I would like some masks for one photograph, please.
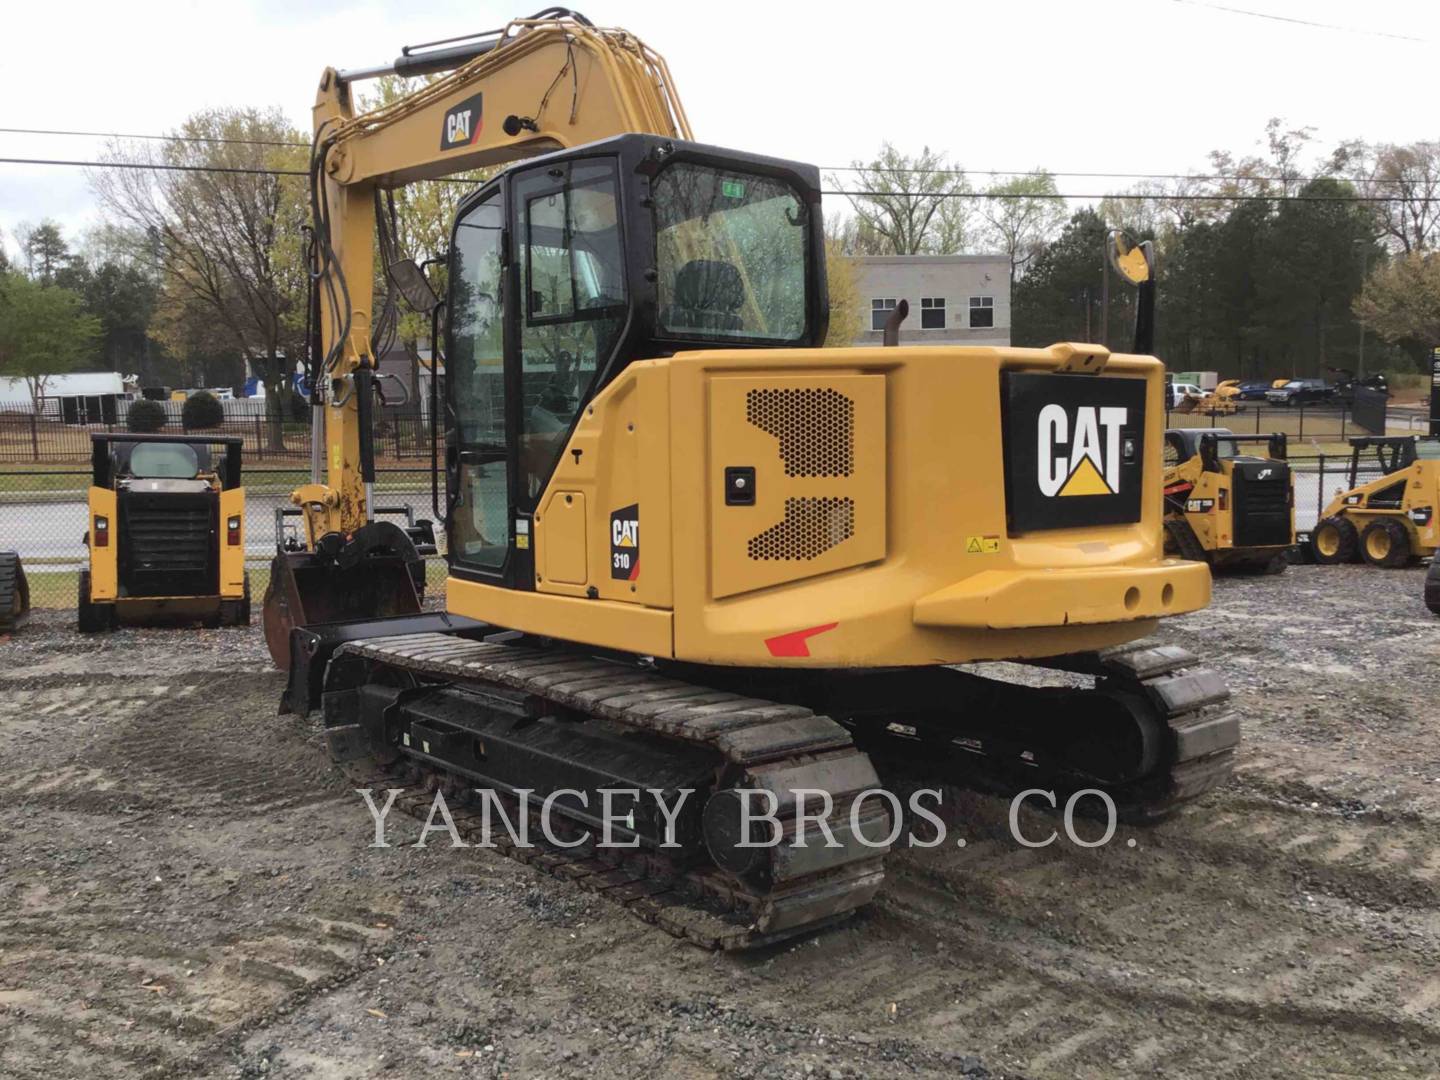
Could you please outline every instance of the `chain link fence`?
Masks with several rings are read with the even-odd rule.
[[[0,412],[0,470],[12,465],[57,464],[89,461],[91,432],[126,433],[125,416],[112,414],[107,421],[93,423],[67,422],[63,414],[51,410],[42,416],[29,412]],[[222,423],[197,434],[241,437],[246,465],[253,463],[305,462],[309,457],[310,431],[309,423],[267,417],[262,410],[251,409],[244,411],[228,410]],[[432,434],[428,416],[417,408],[405,410],[377,408],[374,427],[377,458],[391,462],[429,460]],[[162,402],[167,421],[157,434],[184,434],[180,402]]]
[[[90,469],[72,467],[19,469],[0,464],[0,550],[18,550],[30,584],[32,604],[38,608],[74,608],[77,601],[79,571],[87,566],[88,552],[82,541],[87,528]],[[293,468],[247,468],[242,476],[246,491],[245,536],[247,569],[257,606],[268,582],[270,561],[276,549],[276,509],[290,506],[290,491],[309,480],[308,470]],[[430,470],[426,468],[378,468],[375,499],[382,507],[410,507],[416,518],[432,518]],[[427,599],[443,599],[446,569],[443,555],[444,536],[436,535],[443,553],[427,560]],[[296,519],[289,518],[286,527],[296,528]]]
[[[78,573],[86,564],[87,491],[89,484],[90,430],[106,430],[103,425],[73,427],[41,419],[0,415],[0,550],[19,550],[31,584],[32,601],[36,607],[74,608],[78,591]],[[1219,427],[1246,434],[1285,431],[1290,437],[1290,462],[1293,474],[1297,530],[1307,534],[1336,493],[1350,486],[1347,438],[1367,433],[1353,424],[1347,409],[1298,406],[1289,408],[1259,406],[1224,417],[1169,413],[1166,427]],[[264,417],[247,419],[207,434],[245,434],[246,548],[253,596],[263,595],[276,542],[275,509],[289,506],[289,492],[308,481],[308,429],[284,442],[291,465],[250,466],[251,460],[267,460],[264,450],[252,449],[249,436],[265,441]],[[400,460],[429,457],[429,428],[425,417],[385,417],[376,431],[385,456],[377,473],[377,503],[387,507],[411,507],[416,518],[433,517],[429,460],[406,467]],[[427,597],[442,598],[446,574],[443,553],[428,560]],[[1362,461],[1357,482],[1364,484],[1382,475],[1372,457]],[[28,458],[41,446],[39,463]]]

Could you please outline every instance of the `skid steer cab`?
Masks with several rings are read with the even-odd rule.
[[[1287,554],[1295,542],[1293,484],[1287,458],[1287,442],[1285,434],[1242,436],[1222,428],[1168,429],[1165,435],[1165,553],[1208,564],[1214,569],[1251,569],[1280,574],[1288,564]],[[1246,453],[1246,444],[1257,444],[1262,453]]]
[[[88,494],[87,565],[79,574],[78,627],[83,632],[105,631],[122,624],[159,625],[168,624],[249,625],[250,593],[245,564],[244,490],[241,486],[241,441],[238,437],[150,435],[96,433],[92,435],[92,484]]]
[[[1440,542],[1434,510],[1440,503],[1440,441],[1409,436],[1378,436],[1350,439],[1352,451],[1347,490],[1339,491],[1323,512],[1311,536],[1311,552],[1315,562],[1325,565],[1361,561],[1383,568],[1404,567],[1423,557],[1433,556]],[[1361,470],[1378,468],[1380,478],[1361,483]]]

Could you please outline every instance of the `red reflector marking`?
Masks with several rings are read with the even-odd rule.
[[[765,643],[771,655],[775,657],[807,657],[811,656],[807,642],[809,638],[834,629],[838,626],[838,622],[831,623],[789,633],[766,639]]]
[[[628,580],[633,582],[638,580],[639,572],[639,566],[638,557],[634,561]]]

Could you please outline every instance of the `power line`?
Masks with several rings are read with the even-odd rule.
[[[1002,170],[953,167],[927,169],[908,167],[887,168],[880,170],[861,165],[819,167],[821,172],[882,172],[900,174],[961,176],[970,175],[1025,177],[1040,175],[1087,179],[1162,180],[1187,180],[1199,182],[1253,182],[1264,178],[1235,174],[1147,173],[1086,171],[1064,171],[1044,169]],[[272,140],[236,139],[232,138],[86,131],[59,129],[40,129],[0,127],[0,133],[117,138],[174,142],[185,142],[301,148],[308,147],[309,143]],[[1373,178],[1370,183],[1401,186],[1411,182],[1398,178]],[[19,161],[23,159],[2,159],[6,161]],[[1075,198],[1083,198],[1091,196],[1067,196]]]
[[[5,158],[0,158],[0,163],[97,168],[108,168],[165,171],[227,173],[259,175],[281,175],[304,176],[309,175],[303,170],[284,170],[261,168],[120,162],[91,161],[60,159]]]
[[[0,127],[0,133],[58,136],[101,137],[105,138],[226,144],[285,147],[308,147],[308,143],[290,141],[191,136],[144,134],[67,130]]]
[[[1215,202],[1273,201],[1281,198],[1291,202],[1344,203],[1387,203],[1395,201],[1392,197],[1351,195],[1320,196],[1312,195],[1166,194],[1114,192],[1104,193],[1057,193],[1052,196],[1037,196],[1031,193],[991,192],[952,192],[922,193],[829,189],[820,191],[822,195],[870,198],[949,198],[1003,200],[1048,197],[1070,200],[1099,200],[1107,198],[1124,198],[1144,201]],[[254,175],[307,176],[306,171],[261,168],[56,159],[39,159],[0,157],[0,164],[18,164],[165,171],[228,173]],[[485,181],[454,177],[438,178],[436,182],[479,184]]]
[[[1428,39],[1367,28],[1343,26],[1288,16],[1237,8],[1204,0],[1171,0],[1176,3],[1233,14],[1314,28],[1341,31],[1415,43],[1430,44]]]

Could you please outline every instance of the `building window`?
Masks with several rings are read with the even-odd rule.
[[[971,296],[969,300],[969,327],[974,328],[992,328],[994,324],[994,298],[990,296]]]
[[[897,298],[878,298],[871,301],[872,322],[872,331],[883,331],[890,313],[897,305]]]
[[[931,297],[921,299],[921,329],[938,329],[942,330],[946,328],[946,298]]]

